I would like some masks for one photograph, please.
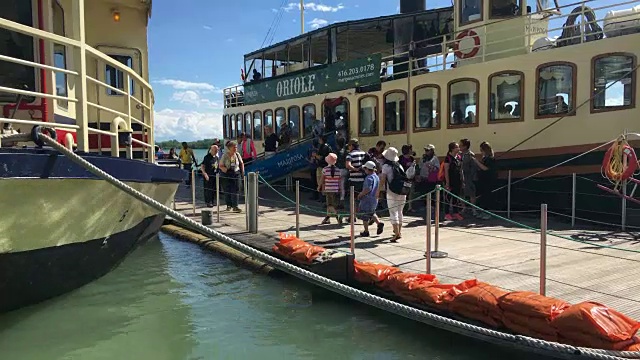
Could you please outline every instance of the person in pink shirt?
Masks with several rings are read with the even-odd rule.
[[[240,135],[242,140],[241,143],[241,153],[243,161],[246,164],[256,159],[257,153],[253,140],[244,133]]]

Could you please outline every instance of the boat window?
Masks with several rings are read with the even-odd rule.
[[[261,112],[256,110],[253,114],[253,139],[256,140],[262,140],[262,127]]]
[[[297,106],[293,106],[288,109],[288,124],[291,130],[291,139],[300,139],[300,108]]]
[[[618,110],[635,107],[634,95],[635,83],[635,71],[634,71],[636,59],[634,55],[620,54],[609,54],[595,57],[592,62],[593,79],[592,90],[593,88],[592,101],[592,111]]]
[[[275,132],[273,121],[273,111],[271,110],[265,110],[264,113],[264,126],[269,128],[273,131]]]
[[[229,138],[233,140],[234,139],[236,138],[235,132],[236,128],[235,121],[235,115],[233,114],[230,115],[229,130],[230,128],[229,134]]]
[[[65,36],[65,30],[64,11],[58,0],[52,2],[53,30],[55,35]],[[54,66],[63,69],[67,69],[67,62],[66,58],[67,54],[66,46],[61,44],[53,43],[54,53]],[[59,72],[55,72],[55,79],[56,95],[66,97],[68,96],[68,81],[67,74]],[[68,101],[60,100],[55,100],[58,106],[64,108],[68,108]]]
[[[406,94],[403,92],[395,91],[385,95],[384,120],[385,121],[384,128],[384,133],[394,133],[406,131]]]
[[[2,28],[0,28],[0,54],[14,58],[30,61],[34,61],[34,39],[30,36]],[[0,61],[0,86],[22,90],[35,91],[35,71],[33,67],[4,61]],[[16,0],[2,0],[2,18],[22,24],[31,27],[34,25],[33,20],[32,5],[32,1]],[[0,102],[16,102],[17,95],[4,92],[0,94]],[[29,96],[22,99],[26,102],[33,102],[36,98]]]
[[[414,97],[415,103],[415,129],[418,130],[434,129],[439,128],[439,104],[440,88],[435,85],[428,85],[416,89]]]
[[[477,110],[479,83],[476,79],[460,79],[449,83],[449,126],[460,126],[477,125],[478,121],[477,117],[478,113]]]
[[[228,115],[223,115],[223,137],[224,139],[228,138],[228,133],[229,135],[228,128]]]
[[[243,127],[243,115],[242,113],[238,113],[236,116],[236,138],[240,137],[245,131],[245,130]]]
[[[483,7],[482,0],[460,0],[460,7],[459,5],[460,12],[460,25],[464,25],[470,23],[482,20],[482,9]]]
[[[378,105],[378,98],[375,96],[365,96],[360,98],[358,103],[359,109],[359,115],[358,134],[366,136],[369,135],[377,135],[378,133],[377,129]]]
[[[490,7],[489,12],[490,19],[510,18],[521,14],[521,4],[519,0],[490,0]]]
[[[280,108],[275,110],[275,122],[276,134],[280,134],[280,129],[283,122],[285,121],[286,117],[286,113],[284,108]]]
[[[560,115],[573,115],[575,92],[575,77],[576,69],[574,64],[570,63],[551,63],[540,65],[537,70],[536,103],[537,104],[536,117],[552,117]]]
[[[303,107],[303,124],[304,132],[303,136],[311,136],[312,134],[313,123],[316,118],[316,109],[314,104],[308,104]]]
[[[245,114],[244,131],[248,138],[251,138],[252,134],[252,116],[251,112],[246,112]]]
[[[115,88],[120,90],[124,90],[125,88],[124,82],[126,77],[124,72],[106,63],[105,78],[106,79],[105,83]],[[133,68],[133,60],[131,56],[123,55],[109,55],[110,57],[119,62],[130,68]],[[118,96],[122,94],[115,91],[111,89],[107,88],[106,90],[108,95]],[[132,77],[130,80],[130,94],[133,95],[134,93],[134,80]]]
[[[523,120],[523,113],[522,109],[524,104],[524,76],[521,72],[513,71],[507,71],[493,74],[489,77],[490,91],[490,98],[489,117],[490,121],[515,120]]]

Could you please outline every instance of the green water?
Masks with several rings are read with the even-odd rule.
[[[106,276],[72,293],[35,306],[0,316],[0,360],[106,359],[166,360],[199,359],[434,359],[438,360],[491,359],[537,359],[438,330],[320,291],[296,280],[268,278],[237,267],[228,260],[188,243],[180,242],[161,234],[160,240],[148,243],[131,254],[122,265]]]

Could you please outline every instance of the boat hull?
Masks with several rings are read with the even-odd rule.
[[[115,267],[140,244],[156,235],[164,219],[163,214],[144,204],[105,181],[94,176],[62,155],[46,150],[0,150],[0,202],[5,210],[0,219],[0,312],[10,311],[66,293],[103,276]],[[138,161],[85,154],[83,157],[135,189],[166,205],[170,205],[179,184],[184,178],[184,172]]]

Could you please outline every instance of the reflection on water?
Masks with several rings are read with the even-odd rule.
[[[229,359],[465,359],[525,358],[519,353],[514,353],[452,334],[434,329],[335,296],[319,293],[300,281],[268,278],[237,267],[227,260],[191,244],[176,241],[162,234],[160,240],[146,244],[135,252],[117,269],[105,277],[70,294],[36,306],[0,316],[0,359],[134,359],[138,360]]]

